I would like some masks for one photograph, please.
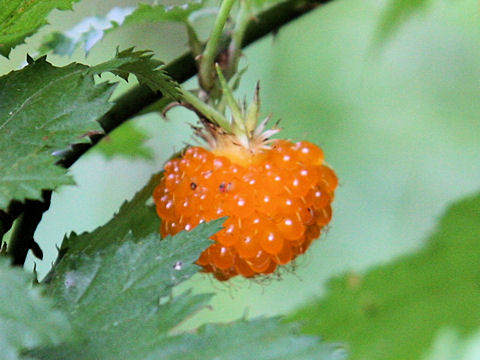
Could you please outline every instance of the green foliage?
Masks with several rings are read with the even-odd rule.
[[[46,24],[46,16],[54,9],[64,10],[71,9],[73,3],[79,0],[52,0],[48,1],[34,0],[0,0],[0,54],[7,57],[12,49],[17,45],[23,43],[24,39],[37,31],[42,25]]]
[[[37,288],[32,288],[33,277],[27,274],[20,269],[10,267],[6,258],[0,256],[0,352],[2,360],[12,360],[21,359],[21,352],[42,345],[56,344],[67,339],[71,331],[69,324],[65,316],[58,311],[52,309],[51,301],[42,296]]]
[[[113,219],[93,232],[69,235],[63,243],[59,259],[44,282],[32,290],[30,277],[0,261],[0,357],[10,359],[332,359],[346,358],[340,347],[320,342],[316,334],[351,345],[353,359],[436,359],[444,358],[467,359],[465,338],[478,330],[480,322],[478,281],[480,196],[452,207],[428,245],[420,251],[366,272],[365,276],[350,274],[333,281],[327,298],[312,304],[291,318],[303,320],[303,324],[282,322],[280,318],[245,320],[220,325],[210,324],[182,334],[180,324],[210,303],[211,295],[194,295],[189,290],[173,297],[171,289],[199,271],[193,262],[209,243],[208,237],[219,229],[220,221],[201,225],[193,231],[162,239],[158,234],[159,222],[150,198],[161,175],[156,175],[133,199],[125,203]],[[428,208],[429,201],[438,203],[475,185],[475,176],[454,177],[462,172],[444,165],[454,163],[461,171],[477,157],[464,158],[476,143],[471,110],[475,93],[476,48],[469,37],[478,24],[474,21],[466,37],[466,27],[455,33],[444,30],[453,24],[430,19],[413,30],[428,29],[429,47],[433,51],[428,57],[420,56],[425,41],[415,38],[396,45],[384,63],[373,63],[374,73],[365,72],[364,58],[372,23],[380,24],[374,38],[380,46],[411,16],[431,0],[389,0],[381,19],[377,18],[378,1],[337,2],[318,11],[326,16],[307,18],[308,26],[282,30],[275,49],[290,43],[283,53],[272,52],[267,40],[258,45],[267,50],[257,54],[253,49],[248,55],[271,79],[266,100],[278,97],[274,112],[294,129],[284,137],[306,137],[323,144],[344,185],[338,192],[335,213],[338,219],[327,244],[320,252],[338,255],[321,259],[323,269],[302,267],[297,274],[306,280],[302,286],[282,278],[282,288],[319,286],[326,272],[339,270],[330,264],[348,262],[363,265],[380,257],[355,256],[362,247],[350,241],[355,230],[345,232],[347,240],[340,235],[342,228],[355,229],[349,221],[358,217],[364,237],[376,251],[375,239],[387,237],[401,226],[403,243],[427,217],[413,216]],[[116,108],[104,117],[111,107],[109,100],[115,85],[100,82],[102,73],[109,71],[126,80],[132,72],[144,84],[169,96],[150,108],[158,110],[178,95],[176,86],[162,70],[163,63],[153,59],[150,52],[120,51],[113,60],[91,67],[75,63],[58,69],[43,58],[0,78],[0,209],[5,209],[12,199],[38,198],[42,189],[53,189],[72,180],[55,163],[64,150],[102,130],[96,121],[101,118],[114,127],[137,114],[154,96],[142,87],[119,97]],[[66,33],[53,33],[42,50],[71,55],[82,44],[87,53],[106,34],[129,25],[160,21],[193,22],[195,18],[210,12],[202,2],[192,2],[181,8],[142,4],[135,8],[115,8],[105,17],[89,17]],[[0,52],[5,55],[26,37],[25,31],[35,31],[53,7],[71,6],[72,1],[0,1]],[[142,145],[145,136],[128,123],[112,135],[114,143],[98,147],[107,156],[135,151],[148,156]],[[274,297],[253,298],[249,292],[244,303],[227,297],[213,316],[230,314],[248,302],[255,313],[263,300],[271,314],[279,309]],[[0,228],[7,229],[20,212],[31,213],[28,204],[0,212]],[[397,225],[377,230],[382,236],[372,236],[370,220],[366,203],[374,210],[378,225],[395,219]],[[172,64],[172,73],[183,79],[193,74],[193,62],[181,61]],[[382,203],[402,197],[409,208],[404,213],[385,211],[378,222],[378,208],[392,208],[400,203]],[[323,34],[299,56],[298,34]],[[224,39],[240,28],[231,15],[226,31],[219,25],[217,33]],[[414,137],[423,138],[436,138],[434,147],[412,147]],[[190,43],[200,55],[202,46],[189,26]],[[110,190],[94,198],[99,208],[110,200]],[[292,11],[316,7],[294,0]],[[252,0],[256,10],[277,0]],[[166,132],[165,138],[181,138],[179,127]],[[258,22],[251,29],[260,33],[270,25]],[[271,283],[265,293],[285,294]],[[23,17],[21,6],[36,8]],[[333,33],[345,47],[329,41]],[[454,161],[437,163],[455,152]],[[170,153],[172,146],[165,140],[164,151]],[[432,174],[426,182],[421,169]],[[41,291],[52,297],[60,312]],[[385,87],[398,89],[386,96]],[[27,226],[33,235],[37,223]],[[470,74],[466,82],[457,74]],[[427,195],[418,200],[418,189]],[[79,213],[97,212],[88,207]],[[455,332],[439,337],[445,329]],[[443,196],[428,197],[438,190]],[[9,69],[18,68],[14,58]],[[51,245],[58,237],[48,236]],[[452,88],[462,96],[451,95]],[[84,192],[98,191],[90,186]],[[80,206],[70,200],[67,206]]]
[[[108,159],[111,159],[115,157],[122,157],[132,159],[141,158],[149,160],[153,159],[153,153],[151,148],[145,146],[145,143],[149,138],[148,134],[130,121],[115,130],[97,144],[94,149],[98,151]]]
[[[121,225],[120,221],[128,223],[130,219],[117,215],[117,219],[102,228],[104,236],[113,238],[102,242],[106,247],[90,247],[81,252],[70,251],[54,269],[48,282],[47,292],[56,299],[59,306],[70,315],[72,325],[78,335],[77,341],[34,349],[27,354],[36,359],[137,359],[244,359],[253,353],[256,359],[311,359],[313,354],[319,359],[333,360],[344,359],[345,353],[336,346],[321,343],[316,337],[294,335],[296,326],[281,324],[278,319],[260,319],[249,322],[245,320],[226,325],[208,325],[201,328],[194,334],[174,334],[176,326],[209,303],[210,295],[193,295],[189,292],[171,298],[172,287],[187,279],[197,272],[198,268],[194,263],[200,252],[211,243],[207,238],[219,230],[223,219],[200,225],[190,232],[181,232],[175,236],[161,240],[159,234],[155,233],[139,239],[129,232],[119,239],[115,235],[115,230],[107,231]],[[90,234],[84,234],[75,240],[84,244],[88,241],[96,241]]]
[[[111,60],[90,68],[81,64],[73,63],[64,67],[56,67],[47,62],[45,56],[35,61],[29,59],[29,64],[22,69],[0,77],[0,209],[7,207],[11,200],[40,199],[42,189],[54,189],[59,185],[72,183],[72,179],[67,175],[65,170],[55,164],[58,159],[53,154],[75,143],[88,141],[88,132],[98,132],[102,130],[96,120],[105,114],[113,105],[108,102],[115,86],[105,82],[95,85],[94,75],[109,71],[127,80],[129,72],[135,74],[139,81],[148,85],[154,90],[163,92],[176,97],[176,86],[159,66],[163,63],[153,59],[151,53],[144,51],[134,52],[132,48],[119,53]]]
[[[100,74],[104,72],[110,72],[127,81],[130,74],[135,75],[139,83],[147,85],[154,91],[162,92],[165,95],[176,99],[179,95],[178,88],[178,84],[171,79],[164,71],[161,67],[164,63],[161,61],[153,58],[153,52],[148,50],[136,51],[132,47],[117,53],[113,59],[97,65],[91,68],[91,72],[95,74]]]
[[[114,7],[103,17],[100,16],[88,17],[83,20],[72,28],[64,32],[54,32],[50,34],[45,38],[41,47],[41,52],[52,51],[57,54],[71,56],[76,49],[83,44],[83,49],[87,54],[106,34],[130,25],[167,21],[174,22],[186,22],[190,15],[202,9],[205,5],[205,0],[191,1],[183,5],[176,6],[154,5],[139,3],[137,8],[129,7]]]
[[[10,73],[0,78],[0,208],[6,208],[11,200],[40,199],[42,189],[52,189],[60,185],[73,183],[65,170],[54,164],[59,159],[51,155],[53,152],[64,149],[73,143],[88,141],[84,134],[90,131],[102,131],[96,120],[108,111],[112,105],[107,102],[115,88],[106,82],[96,86],[87,66],[75,63],[61,68],[52,65],[43,57],[36,61],[31,61],[25,68]]]
[[[198,227],[190,233],[184,232],[175,237],[161,241],[159,234],[152,234],[141,239],[135,238],[131,231],[118,240],[113,233],[105,233],[107,237],[112,236],[111,244],[88,254],[84,252],[68,254],[55,269],[49,281],[48,292],[55,297],[59,306],[71,314],[71,320],[74,327],[83,338],[78,348],[71,344],[45,350],[49,358],[55,358],[55,354],[68,348],[69,355],[63,359],[85,358],[120,359],[143,359],[150,352],[166,341],[167,332],[185,317],[205,305],[209,297],[205,295],[193,296],[185,294],[172,300],[160,300],[169,295],[172,287],[196,273],[198,267],[193,264],[199,254],[210,242],[207,237],[219,230],[222,220]],[[111,223],[110,228],[116,225]]]
[[[204,8],[206,1],[204,0],[200,0],[198,1],[190,1],[182,5],[176,6],[155,5],[151,5],[140,3],[137,9],[125,19],[125,25],[132,24],[149,23],[162,21],[181,22],[186,22],[193,13]]]
[[[369,271],[364,275],[347,275],[331,282],[328,296],[301,309],[292,319],[303,321],[303,331],[312,334],[322,334],[330,341],[345,341],[351,346],[351,359],[390,360],[419,359],[426,351],[432,342],[436,331],[446,326],[452,326],[464,333],[471,333],[480,327],[480,292],[478,288],[480,253],[480,194],[452,206],[443,217],[435,234],[431,237],[423,250],[418,253],[405,256],[389,264],[378,267]]]

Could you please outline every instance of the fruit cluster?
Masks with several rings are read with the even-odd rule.
[[[237,275],[247,277],[272,273],[278,265],[286,264],[307,250],[313,240],[319,237],[321,229],[329,223],[332,215],[331,204],[338,181],[334,172],[323,163],[323,151],[310,142],[293,143],[285,140],[279,140],[252,153],[237,153],[228,149],[209,151],[200,147],[189,147],[181,157],[166,162],[164,177],[153,193],[157,212],[162,219],[161,236],[172,235],[182,230],[189,231],[202,222],[228,216],[223,229],[211,237],[215,242],[202,253],[197,262],[207,272],[212,272],[218,280],[226,280]]]

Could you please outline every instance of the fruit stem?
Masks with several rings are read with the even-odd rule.
[[[218,125],[227,132],[232,132],[232,127],[229,121],[219,112],[201,100],[193,94],[187,90],[180,88],[181,95],[185,101],[191,105],[203,115],[208,119]]]
[[[199,73],[199,79],[200,85],[205,91],[209,92],[214,86],[215,74],[214,61],[217,54],[221,36],[230,12],[236,0],[223,0],[209,38],[204,51],[200,60]]]
[[[235,27],[233,31],[232,38],[229,48],[229,63],[227,68],[225,74],[226,79],[230,79],[237,71],[239,60],[240,60],[242,44],[246,29],[249,22],[252,16],[251,11],[251,0],[240,0],[240,10],[237,19]]]

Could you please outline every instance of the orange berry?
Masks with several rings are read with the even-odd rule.
[[[234,255],[229,248],[226,247],[219,244],[213,244],[208,248],[208,252],[209,258],[216,268],[223,269],[227,269],[231,268],[234,264],[234,259],[235,259]]]
[[[240,240],[236,243],[235,248],[237,252],[242,258],[246,259],[250,259],[256,256],[261,250],[259,243],[258,244],[257,239],[250,235],[241,235]]]
[[[242,257],[237,256],[235,260],[235,263],[234,268],[237,273],[243,276],[248,278],[251,277],[255,275],[255,273],[251,268],[246,261],[241,258]]]
[[[306,197],[306,203],[318,209],[322,208],[328,205],[332,200],[332,196],[330,192],[322,185],[323,186],[316,186],[310,190]]]
[[[252,270],[257,273],[262,273],[266,271],[270,266],[271,260],[269,255],[264,252],[260,250],[254,258],[247,260],[246,260]]]
[[[272,225],[267,225],[258,235],[259,243],[262,249],[267,253],[275,255],[279,253],[283,249],[284,240],[277,229]]]
[[[294,148],[300,161],[304,164],[320,165],[323,161],[324,157],[323,151],[317,146],[311,143],[304,141],[300,141],[295,144]]]
[[[189,147],[181,157],[166,162],[164,177],[154,191],[153,196],[158,214],[162,219],[160,231],[162,236],[173,235],[182,230],[189,231],[202,222],[227,216],[223,229],[212,236],[213,244],[199,255],[197,264],[220,280],[227,280],[237,275],[248,277],[272,273],[278,266],[287,264],[300,254],[304,253],[313,241],[320,236],[321,229],[330,222],[332,214],[331,207],[334,191],[339,182],[333,170],[323,164],[323,151],[314,144],[307,142],[294,143],[284,140],[275,140],[270,147],[266,146],[250,151],[237,144],[208,151],[200,147]]]
[[[225,199],[224,208],[227,214],[236,214],[237,217],[243,218],[247,217],[253,213],[255,209],[253,196],[245,193],[246,194],[235,194],[232,196],[230,196]]]
[[[240,240],[239,233],[239,227],[238,225],[232,217],[229,217],[224,224],[224,228],[218,232],[215,236],[216,236],[216,241],[225,246],[232,246]]]
[[[322,167],[321,165],[321,175],[323,180],[327,185],[330,190],[335,190],[338,185],[338,179],[336,175],[333,170],[328,167],[323,165]]]
[[[316,215],[315,216],[317,225],[322,226],[323,226],[327,225],[330,221],[332,217],[332,210],[329,204],[326,207],[316,211]]]
[[[304,235],[305,231],[305,225],[295,216],[286,216],[277,224],[277,228],[283,237],[289,240],[298,240]]]
[[[287,242],[285,242],[283,247],[281,251],[279,253],[272,257],[272,259],[276,264],[280,265],[284,265],[290,262],[293,258],[293,253],[291,247],[291,245]]]
[[[206,248],[201,254],[199,258],[196,263],[201,266],[205,266],[209,264],[210,264],[209,252],[209,248]]]
[[[269,267],[265,269],[265,270],[261,273],[265,275],[273,273],[276,269],[277,268],[277,264],[274,261],[270,261]]]

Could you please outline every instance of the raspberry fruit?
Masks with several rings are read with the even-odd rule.
[[[195,128],[197,135],[207,142],[209,149],[197,146],[188,148],[179,156],[168,161],[164,168],[164,175],[159,185],[155,188],[153,196],[158,214],[162,220],[161,229],[162,236],[173,235],[183,230],[190,231],[200,223],[227,216],[224,228],[211,237],[215,242],[200,255],[197,264],[203,267],[203,272],[211,272],[218,280],[227,280],[238,275],[250,277],[274,272],[277,267],[288,263],[307,250],[313,240],[319,237],[322,229],[330,222],[332,214],[331,205],[338,182],[335,172],[324,163],[324,152],[316,145],[303,141],[295,143],[284,140],[269,140],[270,136],[277,133],[278,129],[263,130],[268,119],[258,125],[258,87],[252,105],[246,110],[234,102],[224,81],[222,85],[234,120],[228,130],[199,113],[203,128]]]
[[[263,147],[253,152],[245,152],[237,145],[232,144],[230,148],[223,147],[209,151],[200,147],[189,147],[180,158],[173,159],[166,163],[164,177],[154,192],[157,213],[162,219],[161,236],[173,235],[182,230],[189,231],[202,222],[228,216],[223,229],[211,238],[216,242],[203,252],[197,262],[207,272],[212,272],[219,280],[226,280],[237,275],[248,277],[273,272],[278,265],[286,264],[307,250],[312,241],[318,237],[322,228],[328,224],[331,218],[331,204],[337,183],[335,173],[323,163],[322,149],[308,142],[293,143],[283,140],[276,140],[268,147]]]

